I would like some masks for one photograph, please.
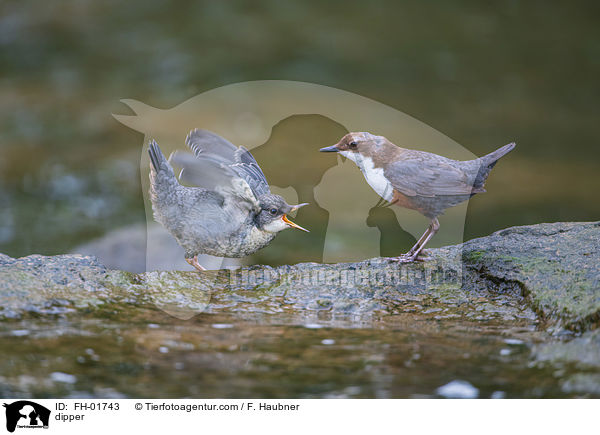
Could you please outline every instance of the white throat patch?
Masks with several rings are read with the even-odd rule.
[[[350,151],[340,151],[339,153],[350,160],[354,161],[363,174],[367,182],[373,189],[378,194],[384,199],[389,202],[393,200],[393,187],[389,181],[385,178],[383,169],[374,167],[373,160],[369,157],[366,158],[358,153]]]
[[[263,226],[263,230],[268,232],[275,233],[279,232],[288,228],[290,227],[280,218],[274,220]]]

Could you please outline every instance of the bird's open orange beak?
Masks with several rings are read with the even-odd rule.
[[[282,217],[282,220],[289,226],[306,232],[310,232],[310,231],[296,224],[288,219],[286,214],[285,213]]]

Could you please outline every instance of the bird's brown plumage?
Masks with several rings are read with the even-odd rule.
[[[432,220],[428,229],[418,242],[404,258],[410,261],[414,260],[439,227],[438,217],[448,208],[465,201],[475,194],[485,192],[484,185],[491,170],[499,159],[516,147],[513,142],[485,156],[470,161],[457,161],[432,153],[398,147],[383,136],[376,136],[366,132],[347,133],[336,145],[320,149],[324,152],[338,152],[354,161],[364,174],[367,181],[380,195],[395,205],[415,210]]]

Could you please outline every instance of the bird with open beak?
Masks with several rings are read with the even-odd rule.
[[[382,136],[378,136],[365,132],[347,133],[337,144],[320,149],[321,152],[337,152],[354,162],[362,172],[367,182],[380,196],[391,204],[415,210],[432,220],[429,227],[408,253],[392,259],[399,262],[411,262],[417,259],[426,259],[419,256],[425,246],[439,229],[440,225],[437,218],[448,208],[467,200],[475,194],[485,192],[484,185],[489,173],[499,159],[515,148],[515,143],[506,145],[491,153],[477,159],[466,161],[458,161],[427,152],[402,148],[397,146]]]
[[[154,140],[149,143],[150,169],[150,196],[155,220],[162,224],[175,238],[185,251],[185,260],[199,271],[205,270],[198,262],[198,254],[206,254],[221,257],[237,258],[247,256],[268,245],[280,231],[290,227],[309,232],[290,220],[287,215],[308,204],[289,205],[280,195],[272,194],[263,172],[250,152],[243,147],[237,147],[218,135],[205,130],[196,129],[191,131],[185,142],[193,153],[177,151],[167,160]],[[175,176],[171,163],[182,168],[179,177]],[[180,181],[192,186],[183,186]]]

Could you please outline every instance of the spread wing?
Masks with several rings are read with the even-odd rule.
[[[185,140],[186,144],[196,156],[203,154],[211,154],[219,156],[227,160],[232,161],[237,147],[222,137],[209,131],[200,129],[193,129],[188,135]]]
[[[242,146],[240,146],[236,152],[235,156],[237,161],[231,166],[236,173],[248,183],[250,187],[257,197],[261,196],[261,195],[270,193],[270,188],[264,174],[252,154],[247,149]]]
[[[484,190],[473,188],[473,181],[467,168],[461,168],[462,162],[452,160],[433,154],[417,151],[404,155],[402,159],[390,164],[384,172],[385,177],[389,180],[394,188],[407,196],[420,196],[431,197],[439,195],[460,195],[476,193]]]
[[[265,176],[258,164],[250,152],[242,146],[238,148],[225,139],[216,134],[206,130],[194,129],[190,133],[186,139],[186,143],[198,159],[202,160],[206,159],[221,163],[247,182],[251,189],[257,197],[270,192],[269,186]]]
[[[258,198],[265,193],[270,193],[270,189],[263,173],[258,164],[250,152],[243,147],[236,147],[225,139],[211,132],[199,129],[191,130],[185,142],[194,154],[178,151],[171,156],[170,161],[176,165],[182,168],[179,178],[182,182],[200,187],[218,191],[225,194],[233,195],[243,202],[248,203],[252,209],[258,209]]]

